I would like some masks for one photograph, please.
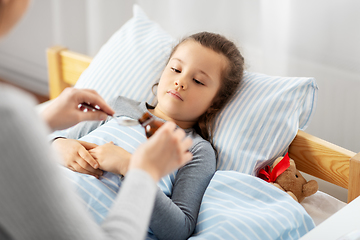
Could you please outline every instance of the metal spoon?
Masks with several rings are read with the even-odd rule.
[[[131,119],[126,119],[122,118],[120,119],[113,116],[104,112],[104,111],[99,108],[97,108],[84,102],[84,103],[79,104],[82,105],[79,107],[84,107],[90,110],[95,111],[99,111],[103,112],[109,116],[115,119],[115,120],[119,125],[124,126],[134,126],[140,124],[138,121],[139,120]]]

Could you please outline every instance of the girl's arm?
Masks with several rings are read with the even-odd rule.
[[[195,145],[190,150],[193,155],[193,160],[183,167],[179,169],[175,179],[171,199],[166,196],[159,188],[157,192],[155,204],[150,224],[150,228],[158,239],[186,239],[191,236],[195,228],[198,214],[200,207],[203,195],[216,169],[215,153],[209,142],[203,140]]]

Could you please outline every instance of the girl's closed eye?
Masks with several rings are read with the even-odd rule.
[[[193,79],[196,84],[204,85],[205,84],[200,81],[194,78],[195,79]]]
[[[176,68],[172,67],[171,70],[177,73],[181,73],[181,71]]]

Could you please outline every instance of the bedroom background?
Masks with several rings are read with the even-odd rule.
[[[356,0],[228,0],[221,1],[210,0],[39,0],[33,0],[27,13],[20,23],[0,44],[0,78],[42,95],[47,95],[48,90],[45,48],[55,45],[65,46],[71,50],[91,56],[94,56],[107,39],[132,16],[132,5],[136,3],[141,6],[148,16],[174,37],[179,38],[195,32],[204,30],[218,32],[225,35],[236,42],[246,59],[248,71],[265,73],[271,75],[315,77],[319,87],[317,109],[306,132],[314,135],[355,152],[359,152],[359,144],[356,140],[360,134],[360,127],[358,123],[360,100],[358,95],[360,88],[360,49],[359,45],[360,39],[360,2]],[[346,202],[347,190],[330,185],[323,185],[319,179],[322,190]]]

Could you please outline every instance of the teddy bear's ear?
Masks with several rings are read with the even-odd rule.
[[[294,166],[292,167],[296,168],[296,165],[294,160],[292,159],[288,160],[290,161],[290,166]]]
[[[316,193],[318,189],[318,184],[315,180],[311,180],[309,181],[305,184],[303,186],[303,190],[302,188],[304,196],[307,197]]]
[[[284,158],[282,157],[278,157],[273,163],[271,166],[271,170],[272,169]]]

